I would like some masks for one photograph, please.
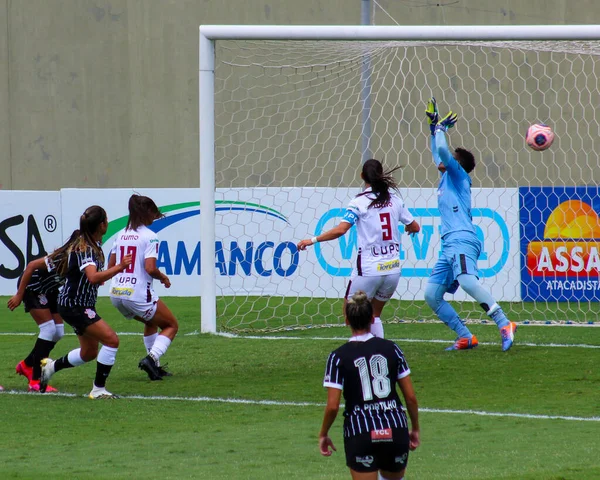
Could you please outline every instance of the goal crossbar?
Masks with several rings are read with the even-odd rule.
[[[199,29],[199,141],[201,226],[200,231],[201,251],[201,332],[216,332],[216,320],[215,216],[215,40],[311,40],[386,41],[538,41],[567,40],[577,41],[600,40],[600,25],[580,25],[478,26],[467,25],[463,26],[262,26],[240,25],[201,25]]]

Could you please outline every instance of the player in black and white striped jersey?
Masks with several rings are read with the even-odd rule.
[[[353,335],[349,341],[330,354],[327,363],[323,385],[328,389],[328,397],[321,429],[319,435],[319,447],[322,455],[329,456],[335,448],[328,434],[338,412],[342,393],[345,401],[344,440],[347,466],[351,469],[352,479],[376,480],[379,472],[382,479],[402,479],[407,465],[409,451],[417,448],[420,443],[417,401],[409,374],[410,370],[401,350],[394,342],[373,336],[370,331],[373,308],[365,292],[357,291],[348,300],[346,306],[346,316]],[[396,388],[396,382],[402,392],[410,419],[410,427]]]
[[[28,379],[28,391],[39,391],[41,370],[40,362],[44,358],[48,357],[55,345],[64,335],[64,325],[62,317],[58,314],[57,303],[58,293],[64,282],[57,274],[53,264],[47,256],[29,262],[17,284],[18,291],[8,302],[8,309],[15,310],[23,301],[25,312],[30,314],[38,326],[40,331],[33,348],[27,357],[19,362],[15,368],[17,373],[24,376]],[[56,392],[55,388],[47,386],[46,392]]]
[[[108,227],[107,215],[103,208],[98,206],[90,206],[80,218],[80,229],[75,231],[69,241],[50,255],[50,261],[54,262],[58,274],[65,278],[65,284],[58,297],[58,310],[64,321],[73,328],[79,339],[80,348],[72,350],[66,355],[56,360],[46,358],[41,361],[40,391],[44,392],[52,375],[61,370],[78,366],[97,358],[96,374],[90,399],[116,397],[105,389],[105,385],[115,360],[119,344],[118,336],[110,326],[97,314],[95,307],[99,285],[108,280],[131,264],[131,255],[124,256],[120,263],[104,271],[104,256],[101,246],[102,238]],[[98,351],[99,342],[103,347]]]

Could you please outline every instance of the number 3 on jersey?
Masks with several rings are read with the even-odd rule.
[[[383,355],[377,354],[371,357],[368,363],[365,357],[360,357],[354,361],[354,365],[358,368],[363,394],[364,401],[369,401],[373,399],[373,393],[379,398],[386,398],[391,392],[390,380],[388,376],[388,366],[386,358]]]
[[[380,218],[382,230],[382,241],[388,241],[392,240],[392,229],[390,213],[379,213]]]
[[[124,246],[120,246],[120,256],[121,260],[125,255],[131,255],[132,257],[131,264],[123,271],[126,273],[133,273],[134,271],[135,264],[137,252],[137,247],[135,246],[128,246],[125,254],[125,248]]]

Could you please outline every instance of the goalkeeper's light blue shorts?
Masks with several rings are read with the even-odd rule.
[[[482,248],[481,243],[475,234],[471,234],[467,232],[455,232],[447,235],[442,239],[442,249],[440,257],[436,263],[428,280],[428,283],[439,285],[447,285],[447,293],[455,293],[459,285],[457,279],[460,274],[468,274],[479,277],[479,272],[477,266],[477,261],[480,255]]]

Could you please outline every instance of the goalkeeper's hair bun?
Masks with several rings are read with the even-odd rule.
[[[365,292],[359,290],[353,294],[350,298],[347,299],[346,308],[346,317],[350,325],[353,330],[368,330],[372,321],[373,309],[370,300]]]

